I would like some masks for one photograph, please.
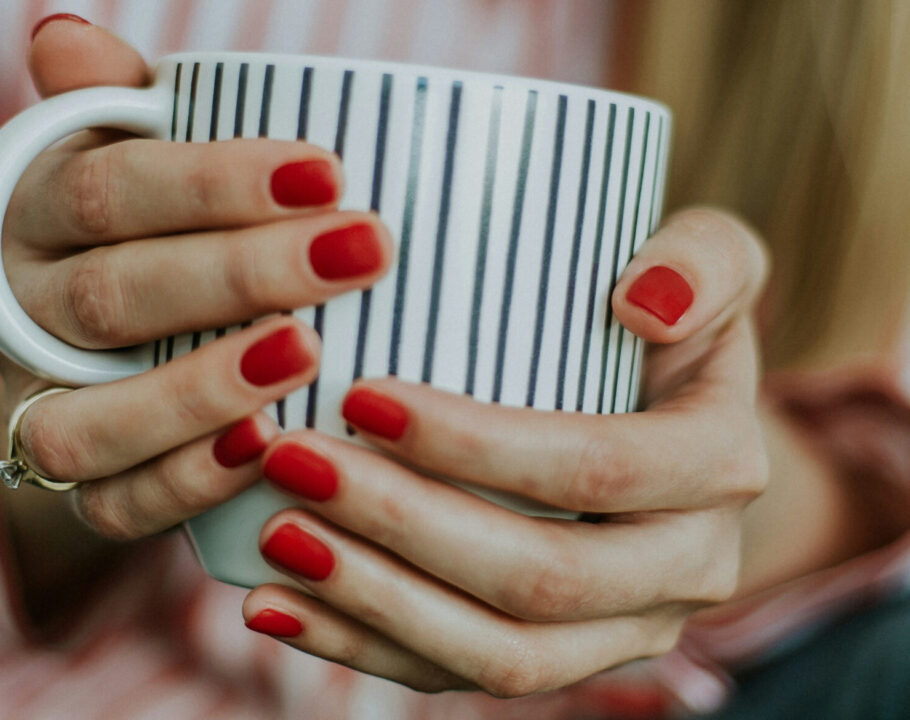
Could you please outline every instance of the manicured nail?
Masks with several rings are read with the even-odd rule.
[[[325,159],[313,159],[304,161],[293,162],[283,165],[273,172],[270,185],[273,198],[280,205],[291,207],[316,206],[323,205],[335,200],[337,195],[337,183],[333,165]]]
[[[334,567],[334,559],[329,549],[320,541],[294,524],[287,523],[278,527],[262,548],[262,553],[265,557],[295,573],[311,580],[322,580],[329,576]]]
[[[293,327],[285,327],[253,344],[245,353],[241,360],[241,373],[246,380],[255,386],[264,386],[279,382],[304,371],[312,366],[313,359],[305,346],[298,330]]]
[[[376,271],[382,263],[382,250],[374,228],[370,224],[362,223],[326,232],[316,237],[311,243],[309,251],[311,265],[318,276],[328,280],[340,280],[365,275]]]
[[[233,468],[247,463],[258,457],[265,449],[268,443],[262,438],[257,424],[253,418],[248,418],[237,423],[216,440],[213,447],[213,453],[217,462],[224,467]]]
[[[63,20],[81,23],[82,24],[91,25],[91,23],[83,18],[77,15],[69,13],[57,13],[45,17],[38,21],[32,30],[31,35],[32,42],[40,30],[46,25],[54,21]]]
[[[646,271],[635,280],[625,296],[629,302],[642,308],[654,315],[667,325],[673,326],[692,304],[694,297],[691,287],[679,273],[667,267],[655,266]]]
[[[375,392],[367,388],[359,388],[351,391],[344,400],[342,408],[342,415],[350,423],[358,428],[390,440],[398,440],[403,436],[408,424],[408,414],[406,409],[399,403],[393,399]]]
[[[278,637],[297,637],[303,630],[302,623],[295,617],[273,609],[265,609],[245,623],[246,627],[257,632]]]
[[[264,476],[284,489],[311,500],[324,501],[332,497],[337,489],[338,477],[334,467],[328,460],[306,447],[292,442],[288,442],[280,445],[272,452],[265,464],[263,471]]]

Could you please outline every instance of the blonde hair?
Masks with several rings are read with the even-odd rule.
[[[761,317],[768,365],[825,364],[891,351],[901,334],[910,276],[910,5],[898,0],[698,0],[653,0],[639,7],[637,73],[627,84],[629,89],[659,98],[673,107],[676,127],[667,209],[689,204],[718,204],[735,210],[758,228],[768,243],[775,266]]]

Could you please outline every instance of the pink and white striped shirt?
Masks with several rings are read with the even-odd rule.
[[[662,711],[708,710],[720,705],[733,684],[728,670],[760,658],[785,639],[907,583],[910,534],[883,550],[776,590],[712,623],[692,623],[676,650],[663,658],[602,674],[569,689],[527,699],[500,701],[478,694],[454,693],[429,696],[310,657],[244,629],[239,607],[246,591],[217,583],[203,574],[182,536],[172,534],[137,545],[130,562],[96,590],[76,628],[56,644],[35,643],[23,621],[13,559],[0,537],[0,718],[102,720],[261,718],[448,720],[558,720],[583,717],[650,717]],[[320,53],[410,61],[597,84],[619,29],[613,2],[602,0],[109,0],[0,0],[0,122],[38,98],[23,66],[30,29],[42,16],[69,11],[118,32],[150,59],[179,49],[225,49]],[[777,388],[777,396],[794,417],[825,417],[807,430],[845,465],[863,473],[870,485],[889,484],[910,508],[910,400],[892,378],[870,376],[824,378],[809,402],[801,384]]]

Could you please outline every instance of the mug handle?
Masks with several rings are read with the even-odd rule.
[[[167,137],[172,119],[173,94],[166,86],[157,85],[144,89],[101,87],[73,91],[42,101],[14,117],[0,129],[0,232],[10,199],[21,175],[38,154],[50,145],[80,130],[95,127],[106,127],[152,137]],[[138,373],[151,367],[151,355],[146,347],[99,351],[77,348],[62,341],[37,325],[23,310],[12,293],[0,256],[0,351],[14,361],[38,375],[60,383],[82,385],[106,382]]]

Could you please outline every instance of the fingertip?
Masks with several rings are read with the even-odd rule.
[[[33,39],[28,52],[28,65],[36,88],[43,98],[80,88],[105,85],[140,87],[149,83],[150,72],[141,55],[130,45],[103,28],[99,27],[80,17],[65,13],[45,17],[33,29]]]

